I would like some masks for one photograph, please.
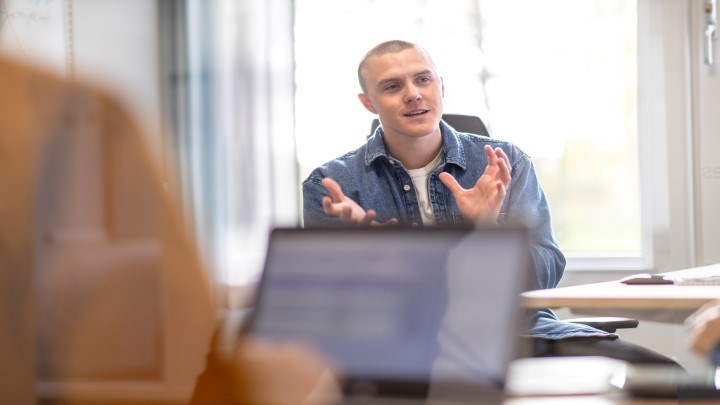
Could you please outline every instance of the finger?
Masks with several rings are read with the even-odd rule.
[[[508,186],[511,180],[510,169],[509,165],[505,159],[499,158],[497,162],[498,162],[497,167],[498,165],[499,171],[498,176],[505,186]]]
[[[335,202],[342,202],[345,196],[342,191],[340,185],[332,179],[328,177],[322,179],[322,183],[328,191],[334,203]]]
[[[507,189],[502,181],[497,181],[496,185],[497,191],[497,196],[496,194],[497,201],[501,202],[505,199]]]
[[[488,166],[495,166],[497,163],[498,157],[495,152],[490,145],[485,145],[484,150],[488,159]]]
[[[511,178],[511,165],[509,159],[509,158],[505,152],[500,148],[496,148],[496,155],[498,156],[499,160],[503,162],[505,166],[506,176],[506,178],[503,178],[503,182],[504,180],[506,186],[509,185]]]
[[[704,305],[687,318],[685,322],[685,326],[689,329],[697,328],[706,323],[711,319],[714,315],[719,313],[718,310],[720,309],[715,302],[711,302]]]
[[[687,321],[688,322],[690,327],[696,327],[705,323],[709,320],[710,316],[709,317],[709,313],[708,309],[703,311],[699,311],[692,315]]]
[[[377,215],[376,211],[371,209],[366,212],[366,214],[359,223],[359,225],[369,225],[374,221],[377,216]]]
[[[400,222],[395,218],[393,218],[385,222],[381,223],[377,221],[372,221],[371,225],[374,226],[389,226],[396,225]]]
[[[498,158],[504,161],[506,165],[509,169],[510,165],[509,159],[507,155],[502,148],[499,147],[495,149],[495,153]]]
[[[455,197],[465,190],[460,185],[453,176],[446,172],[442,172],[444,173],[440,173],[439,178],[443,184],[447,187]]]
[[[336,215],[331,198],[326,196],[322,198],[322,202],[323,210],[327,215],[335,216]]]
[[[696,324],[700,318],[702,318],[707,315],[708,311],[712,306],[709,304],[705,304],[689,316],[685,321],[685,325],[689,328]]]

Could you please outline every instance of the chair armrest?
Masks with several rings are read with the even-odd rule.
[[[587,325],[613,334],[617,329],[637,328],[639,321],[635,319],[619,317],[588,317],[586,318],[579,318],[565,319],[564,322],[566,322]]]

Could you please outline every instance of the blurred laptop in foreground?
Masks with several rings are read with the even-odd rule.
[[[275,341],[297,341],[313,346],[328,359],[343,376],[344,392],[348,399],[401,397],[461,400],[482,400],[486,403],[501,400],[509,365],[521,352],[518,336],[524,325],[523,311],[519,306],[519,294],[528,284],[530,262],[525,231],[521,229],[367,227],[361,228],[276,229],[271,233],[265,267],[248,327],[249,335]]]

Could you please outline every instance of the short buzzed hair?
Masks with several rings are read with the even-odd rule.
[[[367,52],[359,64],[357,73],[359,83],[364,94],[367,93],[366,84],[361,72],[369,58],[374,56],[378,56],[390,53],[397,53],[409,49],[416,49],[422,53],[425,54],[428,59],[434,66],[434,63],[428,52],[422,47],[413,43],[401,40],[391,40],[380,43]]]

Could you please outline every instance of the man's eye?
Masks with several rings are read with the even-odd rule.
[[[418,82],[423,83],[427,83],[431,81],[430,77],[420,77],[418,80]]]
[[[386,92],[387,91],[392,91],[397,89],[400,87],[396,84],[392,84],[385,87]]]

